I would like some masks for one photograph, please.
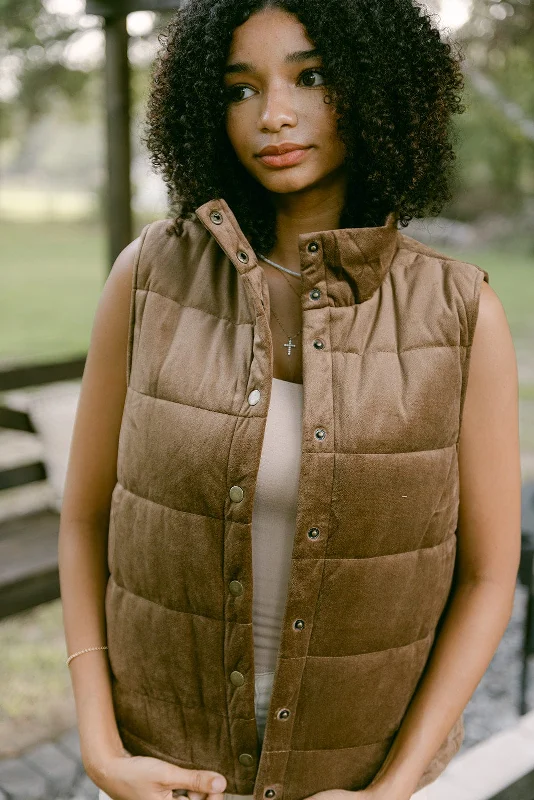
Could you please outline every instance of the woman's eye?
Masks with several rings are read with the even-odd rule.
[[[236,85],[226,89],[226,95],[227,99],[231,102],[238,102],[247,98],[241,93],[248,91],[253,92],[252,88],[242,85]]]
[[[301,78],[305,86],[315,86],[324,84],[325,82],[323,74],[320,70],[315,69],[311,69],[302,73]],[[317,82],[314,76],[319,76],[319,80]]]

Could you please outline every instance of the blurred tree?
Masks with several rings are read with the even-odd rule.
[[[455,214],[463,218],[475,217],[482,211],[500,211],[507,214],[521,211],[526,199],[534,195],[534,60],[534,4],[529,0],[473,0],[472,16],[458,32],[458,38],[462,40],[466,57],[464,68],[466,75],[466,103],[469,111],[457,120],[460,142],[456,193],[453,205]]]
[[[89,72],[67,66],[64,59],[65,49],[69,42],[80,33],[77,15],[68,16],[49,13],[40,0],[0,0],[0,65],[5,80],[9,80],[14,86],[10,97],[2,99],[2,124],[0,128],[0,137],[7,137],[12,129],[12,115],[15,111],[14,104],[10,100],[15,99],[18,110],[24,110],[26,126],[47,108],[51,95],[59,92],[72,101],[79,97],[90,76]]]
[[[468,44],[467,53],[473,67],[483,71],[500,89],[506,98],[516,102],[527,116],[534,117],[534,94],[532,77],[534,73],[534,4],[529,0],[473,0],[472,17],[461,30],[461,35]]]
[[[22,112],[23,119],[18,121],[17,130],[29,127],[38,117],[49,109],[53,99],[60,95],[68,102],[75,117],[86,120],[94,111],[94,106],[88,102],[87,87],[101,79],[101,60],[90,59],[81,67],[74,66],[68,50],[90,31],[98,35],[103,26],[102,18],[84,14],[83,9],[69,14],[48,11],[53,4],[44,0],[0,0],[0,69],[4,83],[12,86],[7,96],[0,90],[0,140],[15,134],[15,121]],[[172,12],[155,13],[153,30],[131,37],[133,44],[143,43],[153,44],[159,31]],[[132,65],[134,73],[141,73],[140,86],[146,85],[148,71],[145,65]],[[133,95],[134,103],[138,98],[137,83],[135,78]]]

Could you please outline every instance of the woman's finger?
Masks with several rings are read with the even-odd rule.
[[[210,792],[207,796],[207,800],[225,800],[225,792],[219,792],[221,793],[214,792]]]

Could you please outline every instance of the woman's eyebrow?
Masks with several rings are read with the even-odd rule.
[[[310,49],[312,50],[298,51],[294,52],[287,55],[285,59],[286,63],[296,63],[320,56],[320,53],[318,49]]]
[[[287,55],[284,59],[285,63],[299,63],[314,58],[319,57],[320,53],[318,49],[310,49],[312,50],[296,51]],[[226,66],[224,70],[224,74],[247,72],[254,72],[255,70],[254,66],[247,62],[236,62]]]

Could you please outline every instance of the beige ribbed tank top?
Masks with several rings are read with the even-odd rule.
[[[298,484],[301,452],[303,384],[273,378],[272,388],[254,500],[252,523],[253,583],[253,626],[256,676],[274,672],[281,636],[291,561],[296,519]]]

